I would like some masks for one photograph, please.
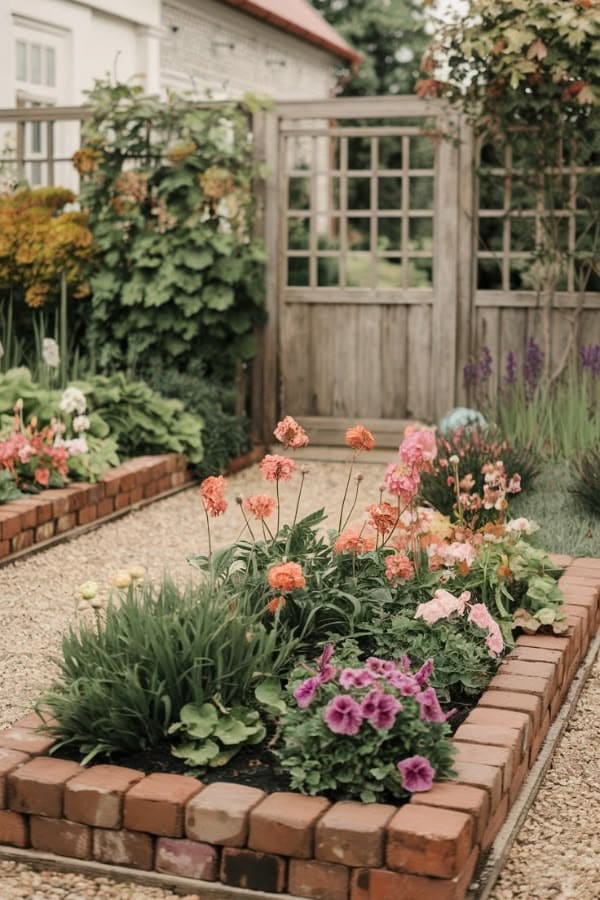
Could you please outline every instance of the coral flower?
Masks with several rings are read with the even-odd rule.
[[[267,609],[270,613],[274,615],[281,609],[286,605],[286,599],[282,596],[277,596],[279,597],[272,598],[267,605]]]
[[[257,494],[243,500],[242,506],[245,511],[253,515],[257,520],[262,520],[270,516],[276,507],[277,502],[274,498],[267,494]]]
[[[401,775],[403,788],[411,793],[427,791],[431,789],[436,770],[434,769],[426,758],[416,754],[415,756],[407,758],[397,763],[397,767]]]
[[[384,535],[392,530],[396,524],[398,519],[398,514],[396,508],[386,501],[376,505],[372,505],[367,508],[367,512],[369,515],[369,524],[380,534]]]
[[[226,479],[222,476],[210,476],[203,480],[200,486],[200,493],[206,510],[210,516],[215,517],[222,515],[227,510],[227,503],[223,497],[226,486]]]
[[[347,735],[354,735],[359,732],[363,719],[363,714],[360,706],[350,695],[339,695],[329,702],[324,712],[323,717],[330,730],[335,733]]]
[[[290,416],[286,416],[278,424],[273,433],[276,439],[280,442],[287,448],[297,449],[307,446],[309,442],[308,436],[303,428]]]
[[[287,481],[291,479],[292,475],[296,468],[294,461],[284,456],[267,454],[263,459],[259,465],[263,475],[267,481],[277,481],[282,480]]]
[[[36,483],[44,487],[48,486],[50,474],[49,468],[45,467],[38,467],[35,471],[34,475],[34,479]]]
[[[372,538],[364,537],[351,529],[347,529],[338,536],[334,546],[337,553],[350,552],[358,554],[369,552],[375,548],[375,543]]]
[[[306,581],[301,569],[300,565],[294,562],[287,562],[274,565],[268,570],[268,582],[271,588],[275,590],[288,591],[305,587]]]
[[[375,445],[375,441],[371,432],[362,425],[357,425],[346,430],[345,441],[347,445],[357,452],[372,450]]]
[[[406,580],[412,578],[414,571],[414,567],[412,562],[405,554],[396,554],[386,557],[385,564],[385,576],[390,582],[395,583],[401,580]]]

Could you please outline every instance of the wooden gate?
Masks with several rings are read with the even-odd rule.
[[[267,431],[282,413],[294,415],[309,429],[314,443],[338,443],[346,426],[359,420],[375,432],[381,445],[397,445],[403,424],[410,418],[434,419],[449,409],[456,400],[457,326],[461,313],[461,281],[470,278],[472,227],[460,224],[472,201],[468,191],[458,194],[461,163],[456,143],[436,139],[435,131],[444,107],[412,97],[344,99],[328,101],[283,103],[255,120],[257,151],[267,162],[263,223],[268,252],[267,291],[269,322],[263,337],[261,383],[254,385],[262,395],[261,415]],[[462,295],[470,296],[465,283]]]

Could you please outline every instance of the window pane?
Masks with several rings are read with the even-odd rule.
[[[310,282],[309,269],[309,261],[308,257],[297,257],[292,258],[288,258],[288,269],[287,282],[288,286],[308,286]]]
[[[47,86],[55,87],[55,81],[56,77],[55,70],[55,50],[51,47],[45,48],[46,68],[46,77],[45,82]]]
[[[30,46],[31,56],[31,82],[35,84],[41,84],[42,80],[41,75],[41,70],[42,66],[41,61],[41,46],[33,44]]]
[[[32,146],[31,148],[33,153],[42,153],[42,123],[38,122],[31,123],[32,133]]]
[[[25,42],[17,41],[16,46],[16,77],[18,81],[27,81],[27,46]]]

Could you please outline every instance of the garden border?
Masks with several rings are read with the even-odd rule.
[[[311,897],[317,900],[411,900],[463,900],[478,864],[492,846],[532,767],[600,623],[600,560],[555,557],[555,563],[567,567],[560,579],[569,629],[567,636],[521,636],[478,703],[453,737],[458,746],[455,780],[437,784],[427,793],[414,795],[406,806],[336,802],[289,793],[265,795],[262,791],[237,784],[204,786],[187,776],[137,773],[117,766],[93,766],[83,771],[75,762],[45,757],[53,740],[35,732],[36,718],[30,716],[0,734],[0,844],[21,848],[20,853],[0,846],[0,857],[24,856],[26,847],[45,855],[46,864],[61,857],[92,867],[90,860],[117,865],[119,878],[161,872],[177,890],[205,891],[207,896],[259,898],[266,896]]]
[[[59,489],[51,489],[0,505],[0,568],[31,553],[43,550],[64,540],[69,540],[158,500],[165,499],[196,484],[197,480],[191,473],[187,460],[178,453],[137,457],[125,462],[107,472],[94,484],[78,482]],[[264,447],[260,445],[231,460],[225,468],[225,474],[233,474],[258,462],[264,454]]]

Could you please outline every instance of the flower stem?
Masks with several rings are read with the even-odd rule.
[[[353,502],[348,514],[343,524],[342,529],[345,529],[349,521],[356,506],[361,482],[357,481],[355,494]]]
[[[340,510],[340,514],[338,526],[338,530],[340,533],[342,529],[343,513],[345,504],[347,497],[354,464],[356,457],[356,450],[353,454],[350,464],[349,471],[341,506]]]
[[[276,482],[276,488],[277,510],[277,517],[276,534],[280,533],[279,532],[280,526],[280,505],[279,484],[279,480],[277,477]]]
[[[251,527],[250,523],[242,506],[240,504],[240,509],[248,530],[254,542],[256,541],[256,539]]]
[[[209,560],[212,556],[212,546],[210,525],[210,521],[207,508],[204,506],[205,515],[207,524],[208,545],[209,551],[208,549],[208,554]]]
[[[305,477],[305,472],[302,472],[301,477],[301,481],[297,499],[293,521],[292,528],[294,527],[296,523],[299,510],[300,501],[302,493]]]

